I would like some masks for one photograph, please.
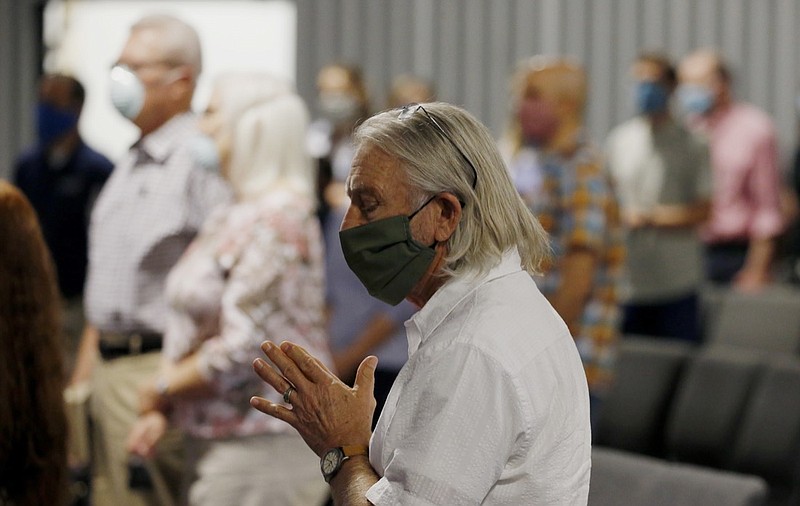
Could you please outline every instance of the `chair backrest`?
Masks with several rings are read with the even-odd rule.
[[[800,292],[795,288],[776,286],[755,294],[726,291],[722,296],[715,321],[710,325],[708,342],[714,345],[718,344],[738,346],[768,351],[796,353],[800,350]]]
[[[767,486],[762,478],[710,469],[686,464],[670,463],[663,460],[609,449],[594,448],[592,452],[592,471],[588,506],[760,506],[766,503]]]
[[[666,448],[668,457],[677,461],[699,464],[717,468],[724,468],[729,464],[733,451],[733,445],[741,417],[756,379],[763,368],[763,358],[762,354],[739,348],[714,347],[701,350],[689,364],[682,378],[671,409],[666,429]]]
[[[754,474],[764,477],[770,485],[773,496],[787,497],[792,494],[798,494],[798,484],[800,464],[800,359],[792,356],[775,357],[769,361],[762,377],[757,382],[741,424],[741,429],[735,444],[731,469],[741,472]]]
[[[625,336],[620,342],[615,369],[614,383],[602,402],[593,435],[596,444],[609,447],[657,456],[663,455],[663,433],[668,409],[673,397],[677,380],[694,348],[689,342],[654,337],[636,336]]]
[[[716,328],[723,300],[729,289],[727,287],[711,283],[706,283],[701,287],[700,294],[700,322],[704,340],[708,341],[713,332]]]

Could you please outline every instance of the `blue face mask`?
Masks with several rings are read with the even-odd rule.
[[[714,97],[712,91],[703,86],[693,85],[682,85],[679,90],[678,94],[681,105],[685,112],[692,114],[702,115],[710,111],[714,104]]]
[[[36,111],[36,116],[37,134],[40,145],[47,146],[70,131],[75,128],[78,122],[78,114],[55,107],[47,103],[38,103]]]
[[[669,92],[662,84],[651,81],[641,81],[636,84],[635,91],[635,103],[637,111],[641,114],[650,114],[662,112],[667,109],[669,98]]]

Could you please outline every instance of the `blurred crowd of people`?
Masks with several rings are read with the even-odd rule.
[[[434,84],[409,74],[396,77],[384,108],[372,103],[361,70],[342,63],[327,64],[317,75],[317,120],[291,84],[265,74],[234,72],[216,76],[208,107],[199,117],[191,112],[192,96],[203,65],[196,31],[179,19],[161,15],[142,18],[133,27],[111,73],[111,99],[118,112],[139,128],[142,136],[116,165],[82,142],[77,128],[85,93],[79,81],[65,75],[45,75],[40,81],[36,146],[19,157],[12,185],[0,182],[0,227],[4,236],[21,238],[0,244],[2,339],[0,396],[11,400],[11,409],[1,412],[0,447],[0,498],[22,505],[50,489],[53,505],[66,501],[66,420],[55,407],[62,388],[90,385],[91,453],[87,460],[69,456],[72,470],[91,465],[92,505],[323,504],[327,494],[317,459],[291,427],[250,408],[251,395],[289,402],[252,374],[251,363],[265,340],[289,341],[300,344],[350,385],[364,357],[376,355],[374,425],[392,386],[409,357],[404,323],[418,310],[409,300],[394,300],[388,289],[366,287],[348,267],[338,233],[350,205],[346,183],[355,153],[353,129],[376,110],[436,101]],[[613,377],[615,342],[626,333],[702,341],[700,295],[707,281],[754,292],[772,283],[794,212],[790,190],[782,181],[774,125],[766,113],[735,98],[733,73],[717,53],[702,49],[676,63],[660,53],[643,54],[630,64],[631,98],[637,113],[602,139],[589,139],[584,125],[589,83],[581,63],[554,56],[538,56],[521,62],[511,77],[512,107],[498,146],[517,192],[550,237],[551,253],[534,281],[569,328],[585,368],[594,416]],[[24,463],[30,471],[23,480],[9,471]],[[25,381],[40,384],[34,397]],[[43,458],[22,457],[24,447]]]

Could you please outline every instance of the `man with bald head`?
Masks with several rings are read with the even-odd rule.
[[[679,98],[685,111],[689,116],[690,125],[707,136],[711,153],[713,195],[710,219],[703,231],[703,239],[706,245],[706,275],[712,282],[729,283],[742,290],[758,290],[770,281],[770,269],[775,251],[776,237],[783,231],[784,221],[780,206],[780,182],[775,128],[771,119],[762,111],[752,105],[736,101],[733,94],[731,74],[719,55],[710,50],[699,50],[688,55],[681,63],[679,69],[680,86]]]
[[[544,269],[544,276],[536,279],[537,285],[568,325],[583,360],[593,400],[598,400],[609,383],[611,359],[618,332],[617,284],[623,247],[616,202],[604,175],[600,155],[584,138],[583,118],[588,86],[584,70],[579,65],[566,60],[537,57],[524,63],[516,76],[517,105],[511,128],[502,143],[517,190],[551,236],[553,252],[552,260]]]
[[[165,437],[153,460],[132,465],[124,443],[139,412],[150,407],[138,405],[138,389],[158,371],[166,309],[163,294],[164,280],[213,207],[230,199],[229,191],[218,174],[203,169],[193,159],[190,142],[199,132],[190,108],[196,81],[201,69],[200,40],[192,27],[174,17],[148,16],[135,23],[111,74],[111,99],[118,112],[140,129],[141,136],[117,166],[97,202],[91,218],[89,263],[85,300],[87,321],[72,384],[92,380],[92,414],[95,428],[93,464],[93,505],[168,505],[176,502],[181,480],[182,459],[178,437]],[[158,390],[166,396],[170,385],[161,383]]]

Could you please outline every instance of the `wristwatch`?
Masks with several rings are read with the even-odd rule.
[[[322,455],[320,463],[321,471],[326,482],[329,483],[334,476],[338,473],[344,462],[353,456],[362,455],[368,455],[368,447],[361,445],[351,445],[349,446],[337,447],[329,449]]]

